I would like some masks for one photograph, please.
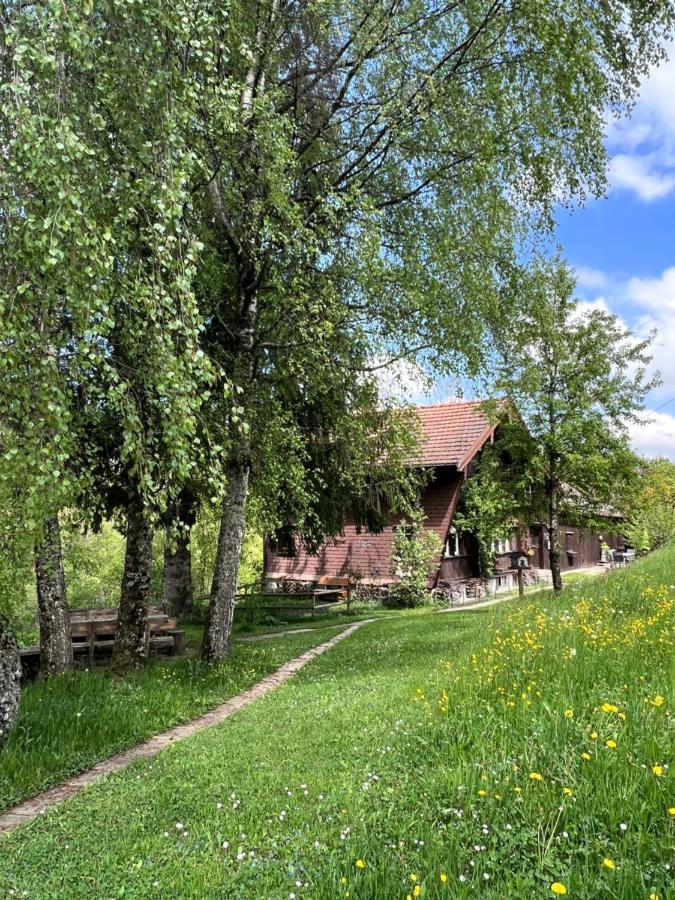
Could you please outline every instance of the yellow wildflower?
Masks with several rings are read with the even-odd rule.
[[[409,877],[412,882],[416,882],[418,879],[418,878],[417,874],[411,874]]]
[[[569,719],[573,719],[573,709],[568,707],[565,711],[565,717]]]
[[[540,773],[536,772],[531,772],[529,776],[531,780],[539,781],[543,781],[543,777]]]
[[[416,884],[413,890],[413,897],[419,897],[421,893],[421,886],[418,884]]]
[[[571,788],[567,787],[563,787],[563,794],[566,796],[572,796],[573,792]]]
[[[606,741],[606,746],[609,748],[616,748],[617,744],[614,740],[611,739]]]
[[[626,714],[622,712],[619,712],[618,714],[619,718],[623,720],[624,722],[626,719]]]
[[[443,884],[447,883],[448,879],[448,877],[446,873],[441,873],[440,876],[440,880]]]
[[[358,858],[355,863],[356,868],[361,869],[365,869],[366,865],[365,860]]]
[[[606,713],[616,713],[619,711],[616,705],[605,702],[601,705],[601,710]]]
[[[590,736],[592,740],[597,740],[598,736],[598,734],[596,731],[592,731],[594,732],[591,732]]]
[[[610,858],[604,858],[603,861],[603,866],[611,870],[612,870],[616,869],[616,865],[614,861]]]
[[[655,892],[651,892],[649,896],[649,900],[660,900],[660,896],[659,894]]]
[[[663,775],[663,767],[660,765],[656,765],[652,766],[652,772],[655,776],[659,777]]]
[[[675,807],[670,807],[668,810],[669,815],[673,817],[675,817]]]
[[[591,759],[591,755],[587,752],[582,752],[581,754],[581,758],[587,761],[588,761]]]
[[[559,895],[563,895],[567,894],[567,888],[563,883],[559,882],[555,882],[551,884],[551,890],[554,894]]]
[[[522,788],[518,786],[514,787],[514,792],[519,793],[523,792],[522,791]]]
[[[662,706],[664,702],[664,698],[661,694],[657,694],[650,702],[653,706],[658,707]]]
[[[341,885],[345,885],[347,882],[347,878],[343,876],[340,879],[340,883]]]
[[[487,793],[485,790],[481,789],[477,791],[478,795],[479,796],[483,797],[487,795]]]

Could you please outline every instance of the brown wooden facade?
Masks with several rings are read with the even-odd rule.
[[[444,548],[432,581],[454,582],[476,577],[478,573],[478,544],[472,534],[457,534],[452,524],[462,485],[471,472],[471,464],[486,442],[493,439],[494,430],[485,419],[478,403],[455,403],[431,407],[420,407],[418,411],[427,442],[423,459],[416,462],[433,469],[433,474],[421,497],[421,504],[426,516],[426,527],[438,536]],[[395,515],[381,532],[358,531],[352,522],[347,523],[341,535],[328,541],[313,555],[299,547],[292,557],[265,547],[264,571],[267,582],[297,581],[314,583],[322,576],[352,576],[365,584],[386,584],[396,580],[392,570],[392,554],[395,530],[401,518]],[[563,571],[595,565],[601,561],[601,546],[603,541],[615,549],[622,543],[614,525],[608,522],[608,530],[598,533],[561,525],[561,567]],[[540,523],[530,526],[526,542],[534,551],[529,564],[534,568],[549,569],[547,528]],[[496,572],[504,572],[512,567],[515,553],[522,552],[522,539],[513,534],[495,548]]]

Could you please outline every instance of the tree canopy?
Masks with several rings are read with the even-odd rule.
[[[295,0],[203,4],[110,0],[97,4],[48,0],[38,5],[10,1],[3,6],[2,83],[0,257],[2,437],[1,479],[22,481],[27,522],[39,533],[45,517],[69,502],[96,508],[102,491],[91,472],[130,492],[143,530],[159,520],[170,498],[196,477],[203,498],[224,504],[206,654],[214,659],[226,652],[249,490],[271,523],[299,525],[310,543],[338,530],[350,508],[366,519],[378,513],[378,487],[394,481],[366,471],[384,459],[403,459],[406,440],[398,418],[380,414],[373,389],[373,368],[382,360],[415,355],[432,371],[479,372],[497,335],[528,311],[519,276],[532,234],[550,226],[554,203],[580,201],[604,187],[603,129],[607,111],[624,112],[635,95],[639,76],[663,56],[663,36],[672,23],[673,1],[521,0],[327,0],[309,4]],[[366,443],[343,438],[345,426]],[[372,430],[358,431],[359,414]],[[280,445],[289,466],[279,467]]]

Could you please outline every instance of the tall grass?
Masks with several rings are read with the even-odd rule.
[[[108,780],[0,844],[0,883],[36,898],[144,897],[387,900],[412,898],[542,898],[565,894],[587,900],[672,898],[675,803],[672,772],[674,687],[675,548],[669,548],[628,569],[568,589],[558,599],[549,592],[482,610],[388,618],[370,624],[298,674],[292,681],[227,722]]]

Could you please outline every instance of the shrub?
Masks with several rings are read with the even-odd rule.
[[[391,586],[383,600],[383,605],[390,608],[414,608],[429,602],[431,598],[428,587],[429,577],[438,560],[441,549],[441,542],[436,534],[424,528],[425,517],[423,511],[418,509],[411,514],[406,521],[396,527],[392,559],[392,573],[401,580],[396,584]]]

